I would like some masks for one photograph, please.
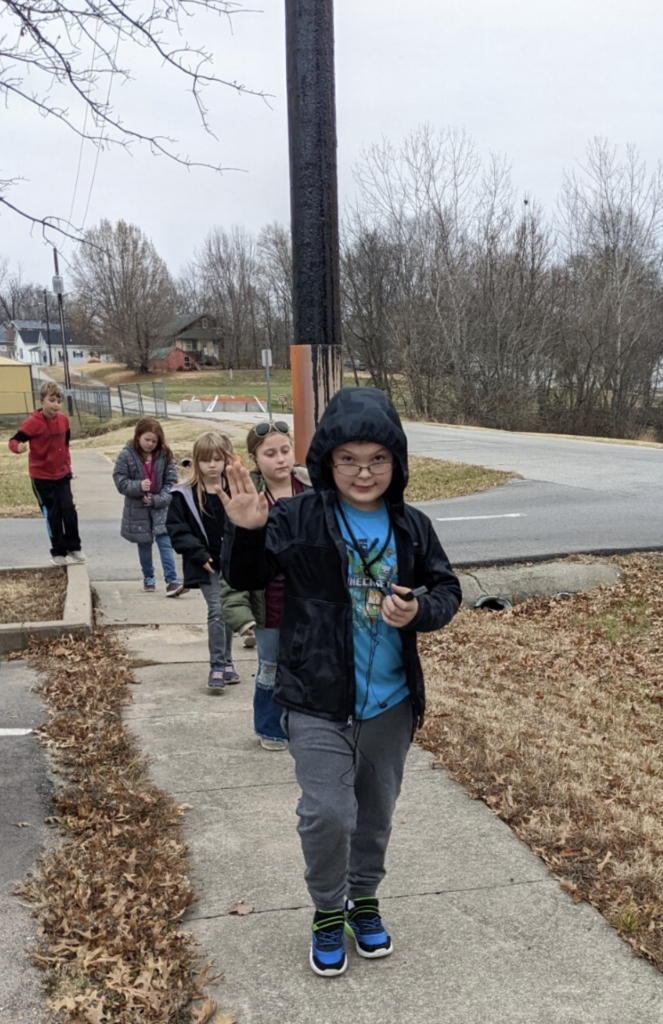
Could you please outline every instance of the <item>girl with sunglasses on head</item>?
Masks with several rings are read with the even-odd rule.
[[[254,696],[254,729],[264,750],[277,751],[286,749],[285,735],[280,724],[282,709],[272,701],[276,667],[283,588],[283,576],[277,576],[264,591],[250,592],[232,590],[224,583],[222,596],[225,616],[235,632],[244,635],[250,630],[254,630],[259,661]],[[257,490],[265,494],[270,510],[277,503],[291,498],[311,487],[307,469],[296,465],[288,424],[282,420],[271,423],[260,423],[253,427],[247,437],[247,449],[254,466],[251,476]]]
[[[236,459],[231,440],[224,434],[210,432],[198,437],[193,447],[190,478],[172,490],[172,500],[167,519],[167,526],[174,549],[183,556],[184,581],[187,588],[200,588],[209,609],[207,618],[210,665],[207,686],[211,694],[222,694],[227,684],[240,683],[240,676],[235,670],[232,659],[232,630],[225,620],[221,598],[220,551],[226,519],[224,509],[215,489],[218,485],[225,487],[225,468]]]

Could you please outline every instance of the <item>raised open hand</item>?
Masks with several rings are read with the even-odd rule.
[[[266,524],[269,513],[269,507],[267,499],[264,493],[258,493],[247,469],[239,463],[226,465],[225,471],[229,487],[229,496],[220,485],[215,486],[215,491],[221,500],[227,515],[236,525],[245,529],[260,529]]]

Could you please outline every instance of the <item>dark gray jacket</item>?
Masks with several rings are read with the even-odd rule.
[[[146,505],[143,501],[143,493],[141,485],[144,478],[143,463],[131,444],[127,444],[117,458],[113,472],[113,480],[118,491],[125,496],[121,528],[121,537],[133,543],[149,543],[157,536],[166,534],[166,518],[171,499],[171,488],[177,484],[177,469],[174,461],[167,461],[165,455],[161,454],[155,460],[156,481],[158,490],[152,496],[152,505]]]

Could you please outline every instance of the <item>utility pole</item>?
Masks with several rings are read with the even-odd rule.
[[[49,365],[52,365],[52,356],[51,339],[50,324],[48,307],[47,292],[48,291],[44,290],[45,311],[47,332],[47,342],[49,357]]]
[[[63,280],[59,274],[58,255],[57,250],[54,246],[54,259],[55,275],[52,282],[54,294],[57,294],[60,325],[62,343],[63,361],[65,381],[65,389],[69,414],[73,415],[73,404],[71,394],[71,381],[70,377],[68,355],[66,342],[63,303],[63,295],[64,287]]]
[[[293,253],[293,341],[291,357],[296,458],[304,462],[313,433],[330,398],[342,386],[342,357],[340,323],[340,303],[334,59],[333,0],[285,0],[292,245]]]

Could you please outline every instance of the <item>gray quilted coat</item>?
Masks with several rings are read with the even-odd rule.
[[[153,541],[155,536],[166,534],[166,518],[171,498],[170,489],[178,483],[176,464],[172,461],[166,462],[166,457],[162,454],[155,459],[156,480],[158,491],[152,495],[152,502],[150,506],[144,504],[141,483],[144,478],[143,464],[131,444],[127,444],[118,456],[113,472],[113,478],[116,488],[124,497],[124,507],[121,526],[121,537],[133,543],[148,543]]]

